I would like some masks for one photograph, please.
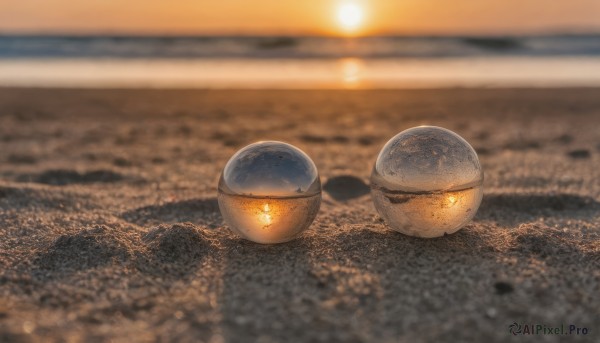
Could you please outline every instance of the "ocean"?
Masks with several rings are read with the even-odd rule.
[[[375,37],[349,38],[325,37],[220,37],[77,36],[0,36],[0,86],[45,87],[85,87],[228,88],[421,88],[444,87],[583,87],[600,86],[600,35],[557,35],[490,37]]]

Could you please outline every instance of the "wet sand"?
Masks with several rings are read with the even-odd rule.
[[[0,88],[0,342],[59,341],[293,342],[508,341],[510,323],[578,326],[590,329],[580,340],[598,341],[600,325],[600,89],[563,89],[331,91],[40,90]],[[473,222],[454,235],[430,240],[412,238],[387,229],[375,211],[368,193],[368,178],[379,149],[395,134],[407,128],[424,124],[443,126],[460,134],[476,148],[485,171],[484,200]],[[221,168],[236,149],[263,139],[288,141],[310,154],[319,169],[324,187],[322,207],[313,225],[298,239],[281,245],[260,245],[239,239],[227,230],[217,209],[216,186]],[[562,337],[547,335],[533,338],[553,342]]]

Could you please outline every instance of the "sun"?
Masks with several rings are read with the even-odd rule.
[[[349,32],[353,32],[357,30],[361,25],[363,20],[364,15],[364,11],[362,7],[355,3],[348,2],[339,5],[337,9],[337,19],[339,24],[344,31]]]

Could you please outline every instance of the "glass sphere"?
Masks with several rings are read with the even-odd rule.
[[[371,194],[378,213],[391,228],[406,235],[428,238],[437,237],[456,232],[472,219],[479,207],[483,194],[483,172],[476,153],[469,143],[452,131],[434,126],[420,126],[403,131],[388,141],[379,154],[371,175]]]
[[[320,207],[321,199],[321,185],[317,168],[307,154],[292,145],[275,141],[263,141],[246,146],[233,155],[227,163],[221,175],[218,187],[218,202],[221,213],[231,230],[246,239],[259,243],[280,243],[294,239],[312,223]]]

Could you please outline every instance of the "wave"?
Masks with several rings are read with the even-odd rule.
[[[0,58],[143,58],[147,59],[160,58],[251,58],[267,59],[272,58],[312,59],[353,57],[360,58],[434,58],[457,57],[503,56],[600,56],[600,35],[564,35],[497,37],[377,37],[352,38],[320,37],[289,37],[285,36],[263,37],[231,37],[209,36],[192,37],[104,36],[16,36],[6,35],[0,37]]]

